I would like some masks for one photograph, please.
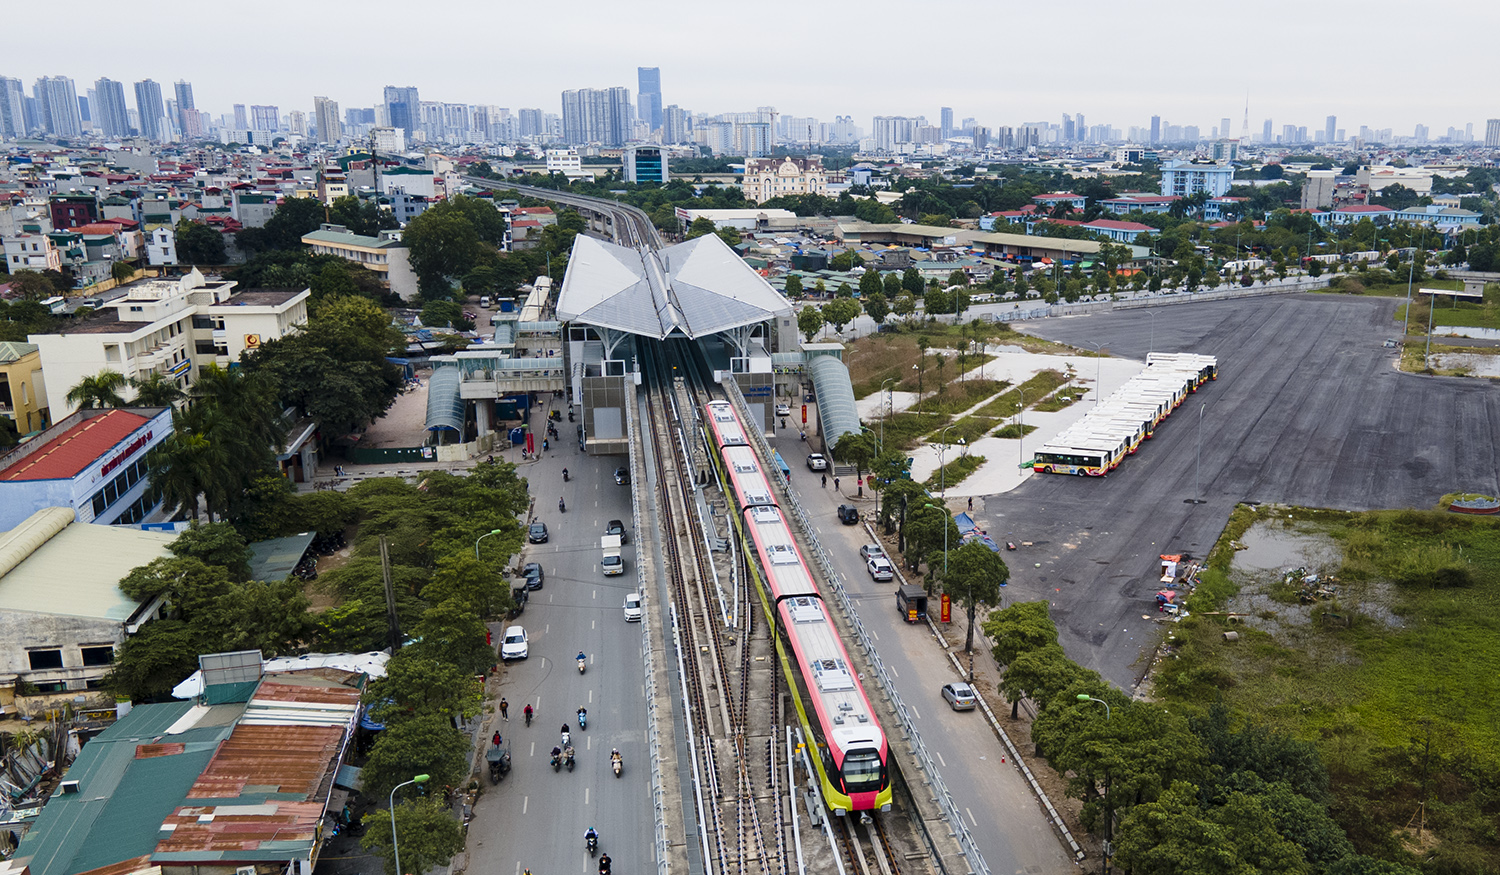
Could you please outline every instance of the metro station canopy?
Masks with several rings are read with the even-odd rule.
[[[791,314],[791,304],[715,235],[710,234],[652,252],[638,250],[580,235],[575,240],[556,310],[559,319],[661,339],[674,335],[696,338],[762,322],[779,314]]]

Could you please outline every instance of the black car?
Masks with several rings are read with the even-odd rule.
[[[622,544],[628,543],[628,536],[621,520],[615,519],[609,521],[604,532],[605,536],[620,536]]]
[[[525,585],[528,590],[537,590],[543,588],[544,574],[541,564],[535,562],[531,562],[524,565],[522,571],[522,576],[525,580]]]
[[[840,505],[837,510],[838,517],[843,524],[848,525],[856,525],[859,521],[859,511],[855,507],[848,505]]]
[[[628,468],[622,466],[617,468],[614,473],[615,482],[619,485],[626,485],[630,484],[630,473]]]
[[[522,585],[512,589],[513,600],[516,606],[508,613],[508,619],[513,619],[523,613],[526,604],[529,599],[529,593],[527,585]]]
[[[546,543],[548,540],[548,530],[545,524],[539,520],[530,524],[528,532],[528,538],[529,542],[535,544]]]

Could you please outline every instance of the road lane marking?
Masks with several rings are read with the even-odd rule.
[[[891,672],[893,676],[899,679],[899,674],[893,666],[887,665],[887,669]]]
[[[977,820],[970,809],[966,807],[964,812],[970,817],[971,821],[976,828],[978,825]]]
[[[913,705],[909,705],[910,710],[916,715],[918,719],[921,719],[921,715],[917,707]]]
[[[590,794],[590,788],[585,787],[585,799],[584,804],[587,805],[589,804]]]
[[[523,815],[527,813],[527,809],[529,804],[529,796],[523,796]]]
[[[593,692],[591,688],[587,694],[587,702],[592,705],[592,694]]]
[[[946,768],[946,763],[940,752],[934,750],[933,752],[939,761],[940,765],[944,768]]]

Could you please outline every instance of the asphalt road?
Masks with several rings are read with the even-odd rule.
[[[979,520],[996,540],[1032,541],[1034,545],[1004,556],[1013,573],[1004,601],[1047,599],[1068,655],[1128,691],[1138,682],[1159,632],[1153,602],[1159,554],[1185,552],[1201,556],[1211,548],[1236,503],[1250,501],[1352,510],[1432,506],[1448,491],[1497,492],[1500,453],[1492,436],[1500,432],[1500,394],[1488,380],[1426,377],[1396,371],[1396,350],[1383,348],[1383,340],[1400,332],[1392,317],[1397,300],[1327,295],[1303,295],[1186,305],[1086,316],[1029,323],[1028,332],[1065,343],[1104,343],[1112,355],[1143,359],[1149,348],[1217,355],[1221,377],[1192,394],[1117,471],[1100,479],[1036,475],[1012,492],[987,498]]]
[[[549,526],[550,542],[527,547],[522,560],[542,562],[545,574],[544,588],[533,592],[518,622],[528,630],[530,657],[507,664],[499,691],[508,699],[510,720],[499,725],[512,746],[513,770],[499,785],[489,785],[476,806],[468,847],[470,875],[518,875],[529,867],[536,875],[573,871],[584,873],[596,871],[584,848],[584,833],[591,825],[600,833],[600,848],[612,857],[614,871],[626,875],[654,870],[652,847],[653,825],[647,757],[641,626],[623,620],[623,596],[635,587],[634,531],[625,550],[626,573],[605,578],[599,570],[601,534],[609,519],[631,520],[630,491],[615,484],[611,472],[620,463],[617,457],[589,457],[565,440],[537,463],[522,465],[520,473],[529,479],[539,518]],[[576,770],[553,773],[548,760],[563,723],[569,724],[577,757]],[[621,778],[613,776],[608,753],[617,746],[626,763]],[[578,730],[575,712],[581,704],[588,712],[587,730]],[[526,728],[521,712],[528,701],[537,711],[532,725]],[[578,674],[575,657],[581,648],[589,658],[586,673]],[[558,496],[566,498],[567,513],[557,513]],[[561,482],[564,464],[570,469],[570,483]]]
[[[1005,751],[979,711],[953,712],[939,693],[943,684],[960,679],[925,624],[906,624],[897,613],[894,600],[895,582],[874,583],[858,554],[859,547],[870,540],[864,527],[841,525],[835,510],[842,500],[830,481],[826,487],[803,464],[809,447],[798,440],[795,430],[785,430],[771,441],[792,468],[791,486],[807,511],[819,539],[845,581],[846,591],[911,713],[959,810],[963,813],[991,872],[1060,875],[1077,870],[1015,765],[1002,760]],[[863,500],[852,501],[863,513],[875,508],[872,492]]]

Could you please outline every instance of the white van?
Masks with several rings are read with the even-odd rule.
[[[489,309],[491,305],[491,298],[486,295],[480,297],[479,303],[479,307],[483,309]]]

